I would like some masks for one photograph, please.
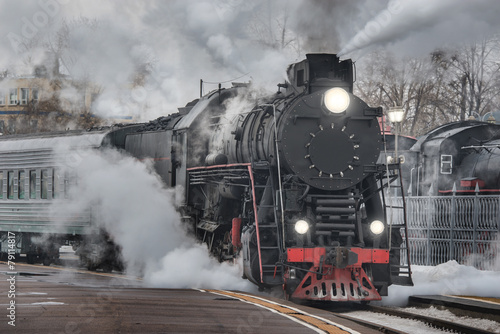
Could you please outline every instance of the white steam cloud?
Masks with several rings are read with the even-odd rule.
[[[344,46],[339,54],[349,56],[358,56],[374,47],[385,47],[398,54],[409,55],[422,55],[442,46],[469,42],[499,33],[500,23],[497,18],[500,11],[500,2],[493,0],[463,1],[447,0],[436,1],[430,0],[392,0],[388,2],[387,7],[370,18],[365,24]]]
[[[64,210],[66,214],[79,214],[91,206],[99,208],[97,217],[94,221],[99,227],[104,228],[121,248],[127,271],[133,274],[141,273],[146,284],[155,287],[178,288],[219,288],[245,290],[250,289],[250,283],[241,279],[242,270],[239,265],[222,264],[210,257],[206,246],[199,243],[187,233],[187,227],[182,225],[180,217],[174,206],[175,189],[165,189],[158,175],[154,173],[151,166],[124,155],[117,151],[109,149],[98,151],[77,151],[70,154],[77,157],[69,160],[76,162],[73,170],[78,176],[78,183],[70,189],[70,200],[65,200]],[[55,207],[61,210],[61,206],[55,203]]]

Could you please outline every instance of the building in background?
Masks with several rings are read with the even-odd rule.
[[[36,67],[33,75],[23,76],[17,76],[6,72],[0,73],[0,135],[58,131],[72,129],[82,129],[119,122],[123,123],[134,122],[133,117],[126,115],[112,119],[105,119],[98,117],[92,113],[93,104],[101,93],[103,89],[96,85],[80,80],[74,80],[69,76],[58,73],[49,75],[44,66]]]

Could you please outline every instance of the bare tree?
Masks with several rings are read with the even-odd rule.
[[[356,82],[356,89],[362,93],[360,95],[372,105],[380,105],[386,108],[394,106],[402,106],[405,111],[405,118],[402,128],[405,133],[412,135],[419,135],[433,114],[433,98],[432,94],[436,87],[431,64],[428,59],[416,59],[412,58],[404,59],[398,59],[393,55],[381,52],[378,52],[373,54],[368,63],[368,75],[364,74],[357,77],[363,77]]]
[[[362,72],[355,86],[360,96],[371,104],[383,106],[387,108],[394,105],[402,105],[405,110],[405,119],[401,130],[407,134],[415,136],[422,134],[439,125],[453,121],[463,120],[470,116],[482,116],[499,109],[500,103],[500,64],[499,60],[500,43],[497,38],[490,38],[476,43],[451,50],[437,50],[431,53],[429,57],[418,59],[414,58],[400,59],[383,51],[375,52],[358,67]]]
[[[459,106],[460,114],[460,119],[464,120],[467,116],[482,115],[495,110],[498,107],[495,102],[499,96],[500,90],[500,65],[498,61],[499,51],[499,41],[496,37],[489,39],[484,39],[479,42],[469,45],[465,45],[459,48],[450,58],[449,62],[453,77],[450,83],[454,97],[452,100]]]
[[[281,6],[277,8],[277,6],[273,1],[268,1],[265,6],[260,11],[256,11],[249,22],[248,29],[250,36],[258,43],[273,49],[294,52],[297,56],[301,56],[302,51],[300,45],[299,37],[290,29],[289,24],[290,12],[288,6]]]

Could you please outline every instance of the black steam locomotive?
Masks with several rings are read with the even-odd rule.
[[[458,194],[456,195],[481,194],[500,194],[500,125],[471,120],[446,124],[438,127],[419,139],[406,154],[406,166],[403,171],[411,194],[418,196]]]
[[[375,301],[387,293],[387,286],[396,281],[411,283],[409,272],[400,277],[401,226],[388,227],[381,189],[387,168],[376,163],[383,143],[378,120],[382,113],[382,108],[372,108],[353,94],[353,66],[350,60],[341,61],[333,54],[309,54],[305,60],[288,67],[288,82],[278,85],[283,91],[267,97],[257,96],[248,85],[236,85],[228,89],[220,89],[190,103],[179,112],[147,125],[137,133],[126,135],[125,149],[139,159],[154,159],[156,169],[168,186],[185,186],[186,197],[181,209],[185,222],[192,225],[198,238],[208,244],[211,251],[221,260],[233,259],[240,252],[243,258],[245,277],[261,287],[284,286],[288,296],[299,299]]]
[[[281,91],[271,96],[262,96],[246,84],[234,84],[232,88],[216,90],[180,108],[179,112],[146,124],[103,130],[86,141],[89,147],[113,146],[126,151],[138,159],[152,160],[156,171],[169,187],[183,187],[185,197],[179,208],[184,221],[201,241],[206,242],[210,251],[222,261],[242,256],[245,277],[263,289],[282,285],[290,298],[335,301],[360,301],[379,300],[391,283],[411,284],[410,268],[402,266],[403,239],[407,234],[405,225],[390,225],[387,221],[383,188],[389,179],[395,179],[398,165],[387,166],[377,163],[383,143],[378,119],[382,116],[382,108],[372,108],[353,94],[353,63],[331,54],[308,54],[307,59],[288,67],[288,82],[278,85]],[[51,150],[57,139],[52,136],[44,147],[34,152],[42,159],[35,169],[32,157],[11,173],[12,163],[5,164],[2,181],[9,186],[3,187],[1,205],[18,208],[54,197],[66,183],[51,160]],[[18,226],[24,234],[43,233],[42,223],[33,220],[28,213],[9,224]],[[4,137],[5,156],[15,160],[20,151],[12,151],[12,142]],[[67,234],[74,238],[86,232],[79,221],[79,230],[67,225]],[[37,136],[29,142],[42,143]],[[82,143],[77,135],[73,142]],[[24,144],[18,150],[29,146]]]

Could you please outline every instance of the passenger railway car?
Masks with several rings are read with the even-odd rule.
[[[91,131],[72,131],[43,134],[1,136],[0,144],[0,250],[5,258],[8,248],[8,232],[15,234],[16,242],[16,253],[25,254],[29,263],[40,261],[47,265],[58,261],[60,245],[71,244],[77,249],[85,244],[86,253],[79,251],[83,261],[91,267],[96,267],[97,263],[89,264],[92,249],[91,244],[95,244],[96,239],[103,240],[107,239],[92,223],[93,207],[77,215],[65,213],[64,205],[69,202],[69,188],[77,184],[77,176],[72,171],[74,166],[80,162],[81,158],[76,152],[83,149],[98,149],[106,146],[123,147],[116,135],[116,128],[110,128]]]

